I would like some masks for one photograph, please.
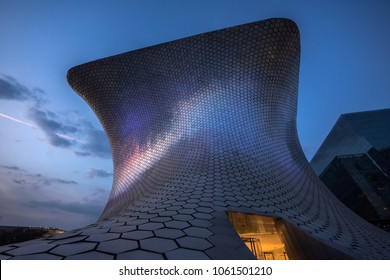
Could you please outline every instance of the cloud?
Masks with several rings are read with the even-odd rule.
[[[102,188],[97,188],[92,192],[91,197],[101,196],[99,197],[103,196],[105,200],[107,197],[106,195],[108,191]]]
[[[74,153],[78,156],[82,157],[86,157],[92,155],[88,152],[75,151]]]
[[[112,157],[111,152],[107,138],[105,133],[101,130],[94,128],[89,122],[83,121],[82,126],[84,127],[85,137],[87,139],[86,143],[81,145],[81,151],[76,151],[75,154],[82,157],[89,156],[93,156],[107,159]]]
[[[60,134],[64,134],[64,135],[77,132],[79,130],[74,126],[66,125],[56,120],[58,118],[56,114],[48,110],[44,111],[36,108],[29,108],[29,117],[42,129],[50,143],[53,146],[66,148],[71,146],[75,143],[69,139],[59,135]]]
[[[15,173],[16,178],[11,181],[21,187],[28,186],[38,188],[41,186],[50,186],[58,184],[65,185],[77,185],[78,182],[71,180],[67,180],[59,178],[51,177],[43,175],[39,173],[34,174],[27,171],[17,166],[0,165],[0,168],[11,171]]]
[[[78,156],[84,157],[89,156],[93,156],[103,158],[111,158],[111,151],[105,133],[101,130],[97,129],[89,122],[83,119],[79,118],[69,121],[63,117],[62,121],[58,115],[51,111],[35,108],[29,108],[29,116],[43,132],[52,146],[66,148],[74,148],[78,147],[80,149],[73,152]],[[83,140],[76,139],[76,136],[83,139]]]
[[[102,207],[100,203],[95,202],[91,202],[89,201],[84,203],[76,202],[64,202],[60,200],[56,200],[40,201],[32,200],[27,203],[27,205],[33,208],[46,208],[55,209],[67,212],[89,215],[97,216],[102,211]]]
[[[105,158],[109,158],[111,157],[111,153],[107,138],[105,134],[102,130],[98,130],[93,128],[94,129],[90,129],[87,131],[88,139],[89,141],[85,144],[82,147],[84,151],[89,153],[92,155],[99,157]]]
[[[8,100],[27,101],[34,101],[38,106],[46,102],[45,93],[42,89],[38,88],[34,88],[31,90],[17,81],[15,78],[0,73],[0,99]]]
[[[113,173],[102,170],[103,169],[90,168],[87,172],[87,177],[92,179],[96,177],[101,178],[111,177],[113,174]]]
[[[72,180],[66,180],[57,178],[53,178],[42,175],[38,173],[39,174],[28,174],[27,176],[31,178],[32,179],[31,182],[33,182],[36,184],[44,185],[48,186],[56,184],[74,184],[72,185],[78,184],[76,181]]]
[[[29,107],[27,115],[34,122],[37,127],[43,131],[49,144],[55,147],[67,148],[71,148],[75,149],[74,153],[78,156],[83,157],[89,156],[107,159],[111,158],[111,151],[105,133],[100,129],[96,129],[91,123],[84,119],[77,116],[69,119],[69,114],[65,113],[59,114],[46,109],[43,105],[47,104],[46,94],[45,91],[37,87],[30,89],[20,83],[14,78],[0,73],[0,99],[22,101],[34,101]]]
[[[0,75],[0,99],[11,100],[25,100],[28,98],[29,92],[30,92],[28,88],[24,86],[19,83],[13,78],[9,76],[4,75]]]
[[[23,179],[17,180],[19,179],[14,179],[13,182],[19,185],[24,185],[28,182],[27,181]]]
[[[79,227],[96,222],[103,209],[109,195],[109,189],[97,186],[91,190],[87,185],[81,188],[74,178],[66,178],[67,180],[54,176],[50,177],[43,174],[4,168],[0,164],[0,215],[5,217],[0,221],[4,224],[31,225],[51,226],[70,229]],[[8,176],[10,171],[16,176]],[[17,169],[22,169],[17,166],[13,166]]]
[[[16,166],[12,166],[0,165],[1,168],[14,171],[24,171],[24,170]]]
[[[78,156],[84,157],[89,156],[93,156],[103,158],[111,158],[111,153],[107,138],[103,130],[97,129],[89,122],[83,119],[71,120],[73,121],[66,120],[62,115],[63,119],[62,119],[52,111],[35,108],[29,108],[29,116],[44,133],[49,142],[52,146],[66,148],[79,148],[74,153]],[[84,139],[80,140],[75,137]]]

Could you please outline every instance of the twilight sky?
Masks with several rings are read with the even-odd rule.
[[[138,0],[116,1],[55,1],[1,0],[0,8],[0,225],[28,225],[61,227],[69,230],[95,222],[103,209],[111,188],[113,167],[108,142],[100,124],[90,108],[67,84],[66,73],[68,69],[79,64],[132,50],[214,30],[273,17],[286,17],[296,21],[301,33],[301,64],[298,109],[298,131],[305,154],[310,160],[341,113],[390,108],[390,96],[390,2],[385,0],[322,1],[276,0]]]

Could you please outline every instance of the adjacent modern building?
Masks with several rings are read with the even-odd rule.
[[[314,156],[310,163],[317,175],[320,175],[336,156],[356,154],[362,154],[364,153],[368,155],[385,168],[384,172],[389,176],[390,170],[382,160],[390,160],[390,109],[378,110],[346,114],[342,114]]]
[[[109,139],[114,163],[114,177],[112,191],[107,204],[100,218],[95,224],[46,239],[0,247],[0,257],[6,259],[390,259],[390,234],[366,222],[341,203],[325,186],[311,168],[302,151],[297,134],[296,123],[300,46],[299,32],[295,23],[286,19],[269,19],[202,34],[98,60],[74,67],[68,71],[68,83],[89,105],[97,115]]]
[[[382,227],[390,227],[390,221],[390,109],[379,110],[346,114],[341,116],[311,161],[312,167],[330,190],[347,206],[362,217],[369,221]]]

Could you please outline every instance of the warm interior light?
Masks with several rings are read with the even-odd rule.
[[[228,212],[228,216],[233,225],[233,226],[247,246],[256,257],[257,259],[264,260],[285,260],[289,258],[286,252],[286,249],[281,237],[277,230],[277,226],[278,220],[272,217],[254,215],[235,212]]]

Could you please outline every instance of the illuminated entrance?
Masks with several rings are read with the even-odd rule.
[[[320,242],[315,239],[309,234],[304,232],[297,227],[280,218],[235,212],[226,212],[234,228],[247,246],[257,259],[264,260],[312,259],[351,259],[351,257],[325,244],[325,242]]]
[[[235,212],[228,212],[228,216],[233,225],[233,226],[247,246],[256,257],[257,259],[264,260],[287,260],[289,257],[286,251],[286,246],[284,242],[283,234],[281,225],[282,221],[272,217],[254,215]]]

